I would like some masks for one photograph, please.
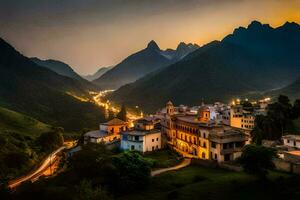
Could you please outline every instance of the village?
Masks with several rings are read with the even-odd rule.
[[[100,122],[98,130],[90,131],[84,134],[84,145],[88,145],[91,143],[104,143],[110,148],[118,148],[123,151],[138,151],[144,154],[148,154],[152,152],[158,152],[162,149],[171,149],[185,158],[190,159],[217,163],[219,166],[235,170],[243,170],[237,167],[233,162],[241,156],[243,147],[251,142],[251,132],[255,125],[255,119],[257,115],[266,115],[267,111],[267,107],[271,100],[269,97],[261,100],[249,103],[248,99],[243,100],[237,99],[228,104],[217,102],[213,104],[207,104],[203,103],[199,106],[190,107],[183,105],[175,106],[171,101],[167,102],[165,107],[159,110],[153,115],[143,116],[130,122],[116,118],[101,124]],[[282,142],[278,144],[278,141],[263,140],[262,146],[271,147],[277,149],[278,157],[273,161],[277,169],[284,171],[296,173],[300,173],[300,138],[296,135],[287,134],[282,137]],[[82,148],[79,146],[71,150],[71,155]]]

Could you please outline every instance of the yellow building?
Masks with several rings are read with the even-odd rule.
[[[250,132],[254,127],[254,125],[255,117],[253,113],[248,111],[244,110],[242,105],[235,105],[231,107],[230,112],[230,126],[244,130],[247,132]]]
[[[248,138],[245,134],[238,130],[235,130],[229,126],[225,126],[217,123],[217,121],[210,120],[210,111],[208,107],[204,106],[200,107],[197,115],[187,112],[174,114],[171,102],[166,105],[166,113],[162,119],[161,118],[162,133],[167,136],[168,143],[177,151],[185,156],[206,159],[216,160],[219,162],[233,160],[239,156],[241,151],[241,147],[244,146]]]

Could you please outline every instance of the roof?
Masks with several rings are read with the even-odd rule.
[[[199,111],[205,111],[210,112],[210,110],[208,106],[201,106],[199,109]]]
[[[85,135],[84,133],[84,136],[94,138],[100,138],[105,137],[109,134],[105,131],[95,130],[96,131],[91,131],[86,133]]]
[[[111,126],[118,125],[126,125],[127,123],[117,118],[115,118],[105,123],[100,123],[102,124]]]
[[[284,135],[286,136],[282,136],[282,138],[291,140],[295,140],[300,141],[300,135]]]
[[[216,124],[212,121],[211,121],[207,123],[200,122],[199,119],[198,121],[195,115],[185,115],[183,116],[176,116],[177,120],[184,122],[189,123],[196,125],[208,127],[219,127],[222,125]]]
[[[174,104],[170,101],[168,101],[166,105],[174,106],[172,105]]]
[[[153,129],[148,131],[144,130],[134,130],[121,132],[122,135],[130,135],[139,136],[143,136],[152,134],[161,133],[161,131],[157,129]]]

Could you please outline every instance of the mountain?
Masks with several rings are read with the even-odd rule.
[[[297,79],[297,80],[285,87],[268,93],[269,94],[273,96],[277,96],[281,94],[286,95],[290,98],[293,99],[300,99],[300,78]]]
[[[122,87],[113,93],[109,98],[118,103],[123,103],[134,106],[138,105],[147,112],[152,112],[161,107],[169,100],[173,101],[176,104],[189,104],[187,105],[199,104],[203,99],[207,102],[220,101],[229,102],[232,98],[285,86],[295,80],[299,74],[300,70],[300,26],[295,23],[287,23],[277,28],[273,28],[268,25],[264,25],[254,20],[248,27],[242,27],[235,29],[233,33],[227,36],[221,41],[215,41],[201,47],[188,55],[183,59],[163,69],[147,75],[133,83]]]
[[[61,126],[68,130],[80,130],[83,128],[91,128],[96,127],[99,122],[104,119],[104,111],[92,103],[88,102],[84,102],[84,98],[89,100],[90,96],[88,92],[89,88],[84,84],[77,80],[62,76],[44,67],[41,67],[28,58],[22,55],[0,37],[0,106],[2,106],[33,117],[37,119],[55,126]]]
[[[75,79],[79,80],[83,80],[83,78],[79,75],[67,64],[60,61],[54,60],[52,59],[42,60],[36,57],[32,57],[34,58],[29,58],[38,65],[44,67],[45,67],[61,75]]]
[[[105,89],[116,89],[123,85],[133,82],[149,73],[167,66],[181,59],[194,50],[199,46],[195,45],[181,43],[176,50],[168,49],[164,51],[160,49],[156,42],[152,40],[148,44],[146,48],[128,57],[112,69],[108,71],[99,78],[92,82],[96,84]]]
[[[104,67],[100,68],[97,72],[91,75],[88,75],[82,77],[89,81],[92,81],[99,78],[100,77],[109,70],[113,68],[113,66],[109,66],[111,67]]]

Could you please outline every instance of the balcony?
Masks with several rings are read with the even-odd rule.
[[[220,153],[223,155],[225,154],[229,154],[242,151],[242,147],[238,147],[234,148],[222,149]]]

